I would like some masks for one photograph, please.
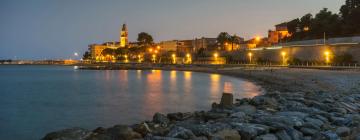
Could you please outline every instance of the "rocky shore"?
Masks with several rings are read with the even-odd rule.
[[[222,68],[202,69],[200,68],[193,71],[213,72],[238,77],[246,78],[259,84],[266,90],[266,94],[255,97],[251,99],[237,99],[232,103],[229,99],[223,100],[219,103],[213,103],[211,111],[199,111],[183,113],[174,113],[166,114],[156,113],[151,120],[132,125],[118,125],[108,128],[104,128],[100,127],[94,130],[88,130],[81,128],[72,128],[50,133],[45,136],[42,140],[130,140],[134,139],[155,140],[178,140],[182,139],[205,140],[298,140],[360,140],[360,73],[357,71],[331,71],[278,68]]]

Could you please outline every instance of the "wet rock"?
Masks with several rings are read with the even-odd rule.
[[[155,113],[155,115],[153,117],[153,122],[158,124],[167,125],[169,123],[169,119],[164,115],[160,113]]]
[[[129,127],[124,125],[117,125],[108,129],[107,130],[106,134],[108,135],[113,139],[115,139],[130,140],[138,138],[142,138],[141,134],[138,133],[133,131],[132,128]]]
[[[291,138],[287,133],[285,130],[281,130],[276,132],[276,136],[277,136],[279,140],[291,140]]]
[[[185,128],[190,130],[197,136],[210,136],[214,133],[218,131],[224,130],[227,129],[231,129],[231,126],[227,124],[218,122],[215,123],[207,124],[189,125],[183,126]]]
[[[254,138],[258,135],[265,134],[269,132],[269,127],[265,125],[258,124],[244,123],[233,123],[232,125],[234,129],[236,129],[240,134],[242,138],[242,139],[247,140],[253,139]]]
[[[257,96],[253,98],[253,101],[255,105],[265,105],[273,107],[277,107],[278,103],[277,100],[271,97],[261,96]]]
[[[169,137],[155,136],[150,135],[146,135],[144,138],[144,140],[181,140],[183,139]]]
[[[291,128],[289,128],[285,130],[288,135],[293,139],[291,140],[301,140],[303,135],[303,134],[295,129]]]
[[[220,104],[221,107],[231,108],[233,105],[233,94],[231,93],[223,93],[222,96]]]
[[[239,131],[226,129],[215,133],[213,136],[217,138],[215,139],[230,140],[241,140],[241,137],[238,132]]]
[[[171,113],[167,114],[167,117],[171,120],[178,121],[182,121],[190,118],[194,115],[191,113],[182,113],[178,112],[180,113]]]
[[[240,112],[239,111],[246,113],[244,114],[254,114],[256,111],[256,107],[251,105],[241,105],[234,108],[235,113],[236,112]]]
[[[206,112],[203,116],[206,121],[210,120],[214,120],[227,117],[229,115],[222,113],[210,112]]]
[[[268,125],[269,124],[273,124],[275,122],[284,124],[290,126],[298,126],[298,127],[303,125],[304,123],[304,122],[301,118],[294,116],[280,116],[274,115],[272,116],[264,116],[257,118],[254,120],[255,122],[260,124],[264,124]]]
[[[309,136],[315,135],[318,131],[314,129],[310,128],[302,127],[300,130],[304,135]]]
[[[237,112],[232,114],[229,116],[235,118],[245,119],[246,115],[244,112]]]
[[[149,133],[151,132],[151,131],[148,125],[144,122],[144,123],[133,125],[133,127],[132,127],[134,131],[139,133],[143,136],[144,136]]]
[[[309,115],[307,113],[292,111],[287,111],[285,112],[277,112],[276,115],[283,116],[288,116],[297,117],[301,119],[303,119]]]
[[[278,139],[275,135],[271,134],[268,134],[264,135],[258,136],[254,139],[257,140],[278,140]]]
[[[339,136],[335,133],[331,131],[327,131],[319,133],[312,138],[315,140],[340,140]]]
[[[186,129],[182,127],[174,126],[176,127],[173,127],[167,135],[167,137],[178,138],[184,139],[188,139],[195,138],[196,137],[192,131],[188,129]]]
[[[55,132],[50,133],[45,136],[42,140],[84,140],[88,138],[91,134],[92,132],[85,129],[79,128],[69,128],[71,129],[66,129]]]
[[[304,119],[307,123],[312,124],[310,125],[316,126],[316,128],[317,129],[321,128],[324,124],[321,120],[313,118],[308,117]],[[314,128],[315,128],[314,126],[313,129]]]
[[[350,135],[351,131],[348,127],[340,127],[336,129],[336,134],[341,137],[346,137]]]

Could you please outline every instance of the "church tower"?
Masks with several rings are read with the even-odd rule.
[[[123,24],[120,34],[120,47],[124,47],[128,45],[128,31],[126,25],[127,24]]]

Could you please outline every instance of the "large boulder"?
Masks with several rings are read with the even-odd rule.
[[[167,137],[178,138],[184,139],[188,139],[195,138],[196,137],[192,131],[188,129],[183,128],[183,127],[176,126],[174,127],[173,127],[167,135]]]
[[[229,140],[241,140],[241,136],[239,135],[238,131],[234,130],[227,129],[223,130],[217,132],[212,136],[218,139]]]
[[[258,135],[264,134],[268,133],[270,128],[268,126],[259,124],[243,123],[232,123],[233,128],[239,132],[243,140],[250,140],[254,138]]]
[[[55,132],[48,133],[42,140],[84,140],[88,138],[91,134],[92,132],[88,130],[80,128],[75,127],[75,128],[66,129]]]
[[[266,134],[264,135],[258,136],[254,139],[257,140],[278,140],[278,138],[273,134]]]
[[[157,124],[161,124],[163,126],[167,126],[170,121],[169,120],[164,114],[159,113],[155,113],[153,117],[153,120],[152,121]]]

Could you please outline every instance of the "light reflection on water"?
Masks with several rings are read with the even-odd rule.
[[[6,139],[38,139],[48,132],[76,126],[93,129],[99,126],[109,127],[115,124],[129,124],[152,118],[152,115],[156,112],[168,113],[173,112],[183,112],[210,109],[212,102],[219,102],[221,97],[222,92],[233,92],[235,98],[252,97],[259,94],[259,87],[250,82],[216,74],[210,74],[185,71],[135,70],[125,70],[113,71],[109,70],[101,71],[90,71],[75,70],[71,67],[39,66],[0,66],[0,114],[0,137]]]

